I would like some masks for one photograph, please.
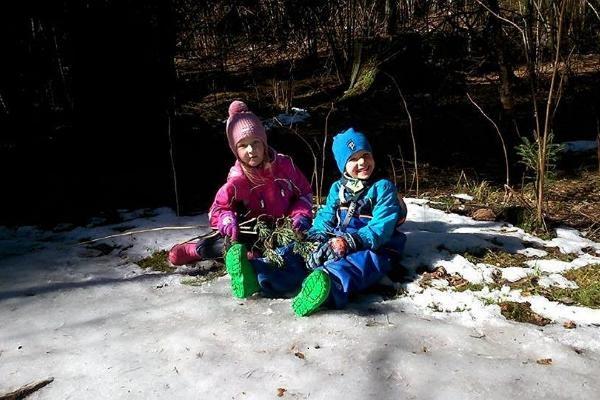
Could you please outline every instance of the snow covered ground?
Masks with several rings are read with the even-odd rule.
[[[508,398],[543,399],[596,398],[600,392],[600,310],[556,303],[538,295],[528,296],[507,286],[460,292],[449,289],[447,279],[433,279],[425,289],[417,280],[405,284],[406,294],[390,301],[376,295],[362,296],[346,310],[324,311],[303,319],[293,316],[289,300],[255,297],[242,301],[231,297],[227,275],[198,286],[183,285],[185,267],[170,275],[144,270],[135,264],[141,259],[200,233],[194,230],[160,231],[99,241],[109,246],[81,246],[78,241],[143,228],[205,224],[207,218],[176,218],[170,209],[157,209],[151,215],[138,211],[122,213],[123,221],[117,224],[77,227],[62,226],[51,232],[29,227],[0,230],[0,395],[26,384],[52,376],[55,381],[31,395],[30,399],[142,399],[175,398],[247,399],[291,398],[296,399],[504,399]],[[584,238],[576,231],[561,228],[556,239],[543,241],[507,224],[477,221],[431,208],[425,200],[408,200],[409,218],[402,228],[409,238],[403,264],[412,273],[420,267],[444,267],[448,274],[459,274],[473,284],[492,283],[499,273],[507,282],[535,274],[543,285],[574,286],[560,272],[600,262],[600,245]],[[531,303],[532,310],[553,321],[544,327],[504,319],[497,303],[504,300]],[[526,255],[527,262],[505,268],[469,261],[463,254],[490,248]],[[550,246],[574,254],[571,261],[544,259]],[[562,327],[566,321],[574,321],[576,329]]]

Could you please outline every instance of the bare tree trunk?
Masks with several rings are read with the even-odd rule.
[[[538,83],[536,67],[537,63],[537,58],[536,43],[534,40],[534,33],[533,29],[534,19],[534,9],[533,0],[525,0],[526,9],[525,18],[526,27],[524,31],[525,37],[524,42],[527,64],[527,74],[532,96],[532,101],[534,109],[534,120],[536,126],[535,135],[536,139],[539,137],[541,128],[539,122],[539,116],[537,104],[537,91]]]
[[[395,36],[397,32],[397,14],[398,16],[397,2],[394,0],[385,0],[385,20],[386,34],[391,37]]]
[[[600,119],[597,118],[597,149],[598,167],[598,171],[600,175]]]
[[[489,20],[494,55],[498,65],[501,85],[500,86],[500,98],[503,109],[508,116],[512,117],[513,113],[514,101],[512,90],[514,73],[512,66],[509,61],[507,45],[507,39],[503,33],[501,25],[502,21],[491,14]],[[496,14],[500,15],[499,0],[488,0],[488,7]]]
[[[548,138],[551,132],[551,126],[550,116],[555,90],[558,94],[560,88],[555,89],[556,79],[559,67],[561,42],[564,22],[564,13],[567,0],[562,0],[560,4],[560,10],[558,14],[555,55],[553,63],[552,75],[547,98],[543,133],[538,141],[538,180],[536,208],[536,220],[539,227],[544,225],[543,213],[544,209],[545,185],[545,180],[547,160],[547,152]]]

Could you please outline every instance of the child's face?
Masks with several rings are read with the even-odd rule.
[[[346,173],[350,176],[354,178],[361,179],[368,179],[372,173],[375,166],[375,162],[373,158],[371,153],[367,151],[360,151],[352,156],[347,162],[345,167]]]
[[[238,158],[245,164],[254,167],[261,165],[264,159],[265,151],[265,147],[262,141],[254,137],[249,137],[239,141],[236,146]]]

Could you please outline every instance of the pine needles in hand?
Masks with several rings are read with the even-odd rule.
[[[310,241],[305,241],[303,235],[293,229],[292,219],[284,217],[278,219],[273,223],[259,219],[256,224],[256,229],[258,233],[258,240],[255,245],[263,254],[270,263],[280,268],[284,268],[284,261],[282,255],[276,249],[293,244],[293,252],[302,256],[304,260],[307,260],[316,248],[318,244]]]

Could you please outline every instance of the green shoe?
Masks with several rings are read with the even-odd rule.
[[[300,293],[292,300],[292,307],[296,315],[301,316],[306,316],[316,311],[327,299],[329,295],[331,283],[328,274],[322,270],[314,270],[309,276],[304,279]]]
[[[242,244],[234,243],[228,250],[225,256],[225,264],[227,271],[231,278],[231,287],[233,295],[238,298],[245,298],[260,290],[256,274],[247,257],[246,247]]]

